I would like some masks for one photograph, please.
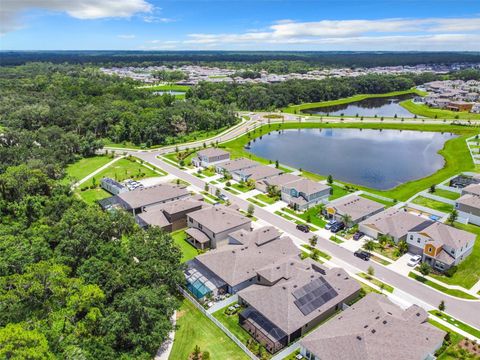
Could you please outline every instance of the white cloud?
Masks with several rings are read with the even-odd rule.
[[[19,19],[22,13],[31,9],[40,9],[59,12],[64,12],[73,17],[79,19],[121,18],[127,18],[139,13],[151,13],[155,8],[145,0],[3,0],[0,9],[0,34],[19,29],[23,26]]]
[[[170,23],[175,21],[175,19],[164,17],[153,16],[149,15],[150,16],[144,16],[143,19],[145,22],[150,23]]]
[[[134,39],[136,36],[132,34],[124,34],[116,36],[121,39]]]
[[[196,46],[201,45],[210,47],[229,48],[237,48],[249,45],[252,49],[265,47],[281,49],[283,44],[293,48],[297,45],[307,49],[307,45],[314,45],[315,49],[336,50],[480,50],[480,18],[459,18],[445,19],[441,18],[411,19],[349,20],[325,20],[314,22],[297,22],[290,20],[280,20],[270,26],[267,30],[238,33],[207,34],[199,33],[190,34],[184,44]]]

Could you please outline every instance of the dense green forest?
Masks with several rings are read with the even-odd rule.
[[[357,67],[392,66],[403,65],[430,64],[451,64],[465,62],[480,62],[480,53],[476,52],[354,52],[314,51],[310,52],[282,51],[42,51],[29,52],[5,51],[0,53],[0,65],[18,65],[37,61],[59,63],[95,64],[109,66],[143,66],[165,64],[208,64],[221,67],[242,68],[249,68],[253,70],[265,69],[272,72],[281,73],[305,71],[314,67],[329,67],[334,66]]]
[[[437,75],[429,73],[419,75],[404,75],[400,76],[386,75],[368,75],[356,77],[334,78],[329,78],[321,80],[292,80],[280,83],[266,84],[249,84],[215,83],[201,83],[190,90],[186,95],[192,99],[207,99],[224,104],[233,104],[241,110],[271,110],[288,106],[288,105],[331,100],[347,97],[358,94],[377,94],[410,89],[416,85],[439,79]]]

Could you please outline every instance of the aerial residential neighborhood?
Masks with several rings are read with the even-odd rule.
[[[47,1],[9,0],[0,3],[0,360],[63,360],[480,360],[480,3],[476,0],[371,1],[345,0],[220,1],[104,0]]]

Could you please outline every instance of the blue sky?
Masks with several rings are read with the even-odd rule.
[[[171,0],[167,1],[147,0],[1,0],[0,13],[0,50],[191,50],[395,50],[399,51],[416,50],[480,51],[480,0],[396,0],[312,0],[308,1],[296,0],[234,0]]]

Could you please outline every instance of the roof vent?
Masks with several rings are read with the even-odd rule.
[[[417,318],[418,317],[421,315],[418,311],[416,314]]]
[[[364,328],[368,328],[368,325],[365,325]]]
[[[372,334],[375,334],[376,332],[375,328],[374,330],[373,328],[371,331]]]
[[[388,323],[387,322],[386,320],[382,320],[384,321],[382,322],[384,325]]]
[[[375,317],[376,320],[380,319],[379,318],[379,316]]]
[[[360,341],[363,339],[359,336],[355,337],[358,338],[356,339]]]
[[[280,266],[277,266],[276,269],[279,270],[280,268]]]

